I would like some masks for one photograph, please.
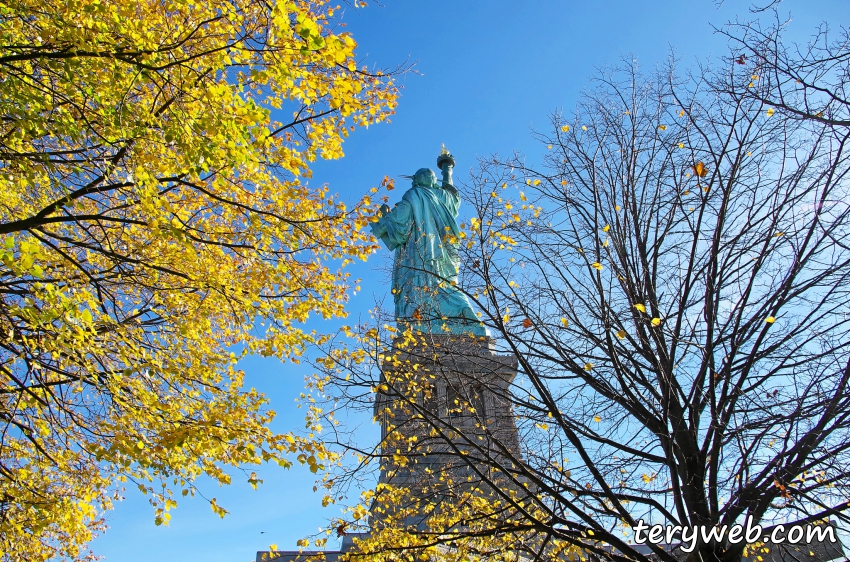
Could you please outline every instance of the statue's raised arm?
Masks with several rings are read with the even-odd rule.
[[[460,204],[459,192],[452,183],[452,170],[456,162],[444,146],[437,161],[442,173],[442,182],[438,183],[435,172],[427,168],[420,169],[411,177],[412,185],[393,210],[383,206],[381,216],[372,225],[373,234],[385,243],[389,250],[396,250],[392,289],[397,323],[410,325],[416,330],[429,333],[471,333],[475,335],[488,335],[486,330],[473,311],[466,295],[458,289],[459,260],[458,249],[460,231],[456,220]]]

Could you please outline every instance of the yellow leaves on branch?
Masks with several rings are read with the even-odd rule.
[[[424,561],[438,559],[461,560],[479,560],[483,559],[504,560],[515,558],[515,552],[536,539],[536,530],[528,530],[524,522],[527,517],[542,517],[545,512],[532,500],[526,499],[522,490],[513,486],[504,486],[504,498],[485,487],[442,473],[432,479],[424,478],[422,484],[412,487],[380,483],[372,496],[374,500],[364,503],[371,506],[372,513],[378,513],[385,524],[372,530],[357,542],[359,552],[373,562],[391,562],[399,559]],[[364,506],[362,515],[357,518],[351,509],[348,520],[335,519],[324,530],[326,536],[343,536],[350,529],[366,529],[365,516],[368,510]],[[554,537],[548,543],[547,553],[554,558],[566,560],[578,560],[587,553],[580,547]],[[455,533],[450,550],[441,545],[435,545],[434,536],[446,536],[460,528],[464,530],[462,534]],[[439,493],[450,489],[451,502],[443,500]],[[414,517],[418,520],[416,528],[404,523]],[[569,479],[569,470],[561,470],[563,477]]]
[[[220,517],[224,518],[229,512],[217,504],[216,498],[213,498],[209,501],[212,511]]]
[[[248,352],[295,359],[316,336],[298,327],[311,316],[342,316],[351,281],[340,268],[374,250],[366,227],[376,205],[369,200],[350,210],[325,187],[311,188],[307,182],[316,158],[341,158],[343,140],[356,128],[388,120],[395,108],[397,92],[390,75],[357,69],[354,38],[343,32],[324,1],[260,3],[247,0],[150,2],[91,0],[68,2],[23,0],[5,4],[0,30],[5,38],[2,133],[4,146],[0,179],[1,274],[15,290],[0,291],[4,338],[0,391],[17,405],[3,421],[7,436],[0,454],[0,493],[8,499],[0,525],[0,550],[23,560],[75,558],[103,524],[98,513],[112,506],[108,489],[131,478],[152,497],[158,524],[167,522],[173,489],[187,496],[199,475],[229,484],[227,468],[272,461],[288,467],[284,454],[294,454],[316,472],[333,456],[312,438],[287,440],[268,429],[273,416],[262,393],[246,388],[236,362]],[[227,513],[212,501],[213,512]]]

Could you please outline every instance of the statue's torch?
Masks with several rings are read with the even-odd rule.
[[[441,152],[437,159],[437,167],[442,171],[442,181],[444,185],[453,186],[452,181],[452,170],[455,165],[455,158],[451,155],[443,144],[441,150]]]

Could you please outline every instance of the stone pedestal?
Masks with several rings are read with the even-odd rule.
[[[382,380],[375,406],[375,416],[382,428],[382,462],[379,482],[410,489],[411,507],[417,502],[430,505],[449,502],[462,491],[474,488],[495,495],[494,486],[517,488],[503,474],[520,461],[520,443],[510,398],[511,384],[518,370],[515,356],[495,354],[491,338],[456,335],[418,334],[415,342],[406,344],[401,338],[396,340],[393,354],[382,364]],[[373,509],[372,524],[380,524],[381,518]]]

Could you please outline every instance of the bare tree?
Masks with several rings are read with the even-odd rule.
[[[749,517],[754,525],[847,521],[850,455],[850,221],[846,108],[847,52],[843,43],[813,59],[787,57],[751,42],[748,27],[736,36],[754,51],[746,57],[738,52],[712,73],[706,69],[680,80],[670,67],[647,78],[632,63],[600,75],[570,118],[554,113],[550,132],[536,134],[545,154],[538,166],[520,156],[484,159],[463,191],[475,210],[460,241],[466,270],[461,283],[493,332],[496,353],[517,358],[518,374],[505,385],[485,385],[495,377],[452,365],[459,353],[468,359],[481,355],[432,340],[409,342],[375,328],[363,331],[363,363],[355,365],[326,360],[324,374],[339,408],[366,403],[377,393],[385,430],[379,447],[359,449],[359,460],[380,459],[386,476],[405,472],[396,489],[385,475],[373,502],[372,539],[362,543],[363,552],[393,557],[400,551],[451,546],[459,554],[554,559],[573,553],[611,560],[740,560],[758,546],[698,536],[692,553],[632,544],[638,522],[693,528],[739,524]],[[516,418],[520,445],[516,454],[484,409],[494,403]],[[407,466],[440,451],[437,475],[428,482]],[[807,92],[784,93],[790,75],[830,100],[823,108]],[[453,405],[475,421],[466,429],[451,411]],[[405,512],[395,520],[374,516],[376,504],[382,513]],[[475,407],[482,380],[490,397]],[[448,389],[430,403],[431,389]],[[339,442],[352,446],[348,436],[338,433]],[[676,531],[663,542],[683,540]],[[474,504],[469,492],[487,500]],[[381,525],[397,525],[389,535]]]
[[[772,107],[790,119],[817,122],[843,128],[850,126],[850,38],[847,28],[832,29],[825,23],[818,28],[807,44],[787,46],[783,40],[783,31],[787,22],[783,22],[774,10],[774,22],[771,26],[763,27],[753,23],[729,25],[717,31],[727,37],[734,55],[732,60],[742,74],[752,74],[750,81],[726,81],[718,85],[728,96],[736,98],[748,97]]]

